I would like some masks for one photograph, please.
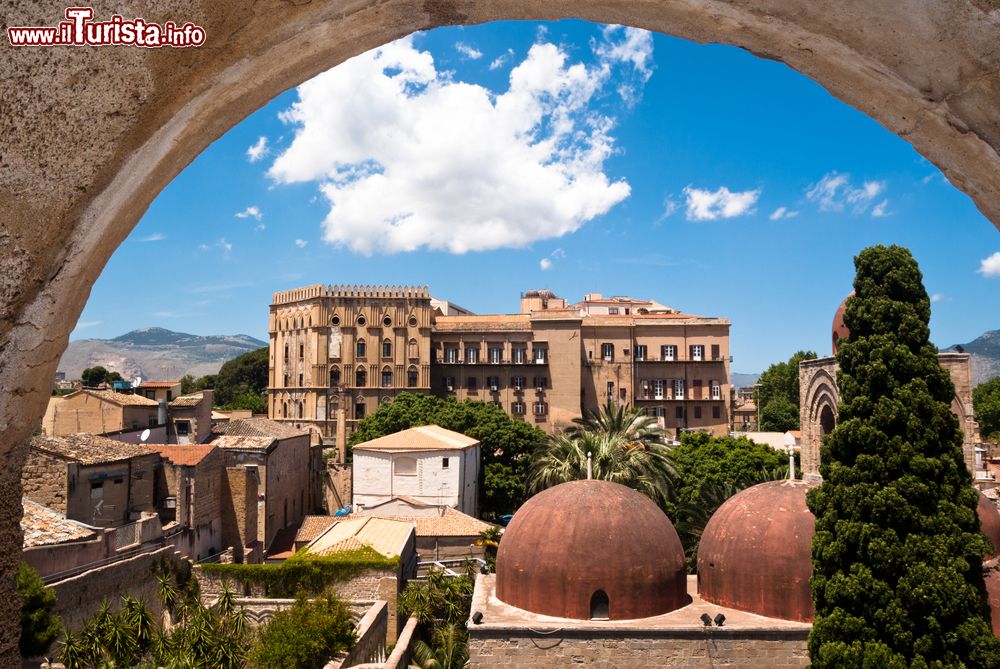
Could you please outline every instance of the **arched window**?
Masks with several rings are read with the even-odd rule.
[[[381,383],[382,387],[391,387],[393,384],[393,375],[391,370],[389,366],[385,366],[382,370],[381,375]]]
[[[598,620],[608,620],[610,608],[608,595],[602,590],[598,590],[592,594],[590,602],[590,618]]]
[[[333,367],[330,371],[330,386],[336,386],[340,385],[340,380],[341,376],[340,371],[338,367]]]
[[[820,416],[821,436],[824,436],[832,432],[835,426],[835,418],[832,410],[829,405],[825,405],[821,411]]]
[[[417,474],[417,464],[415,458],[403,456],[404,457],[398,457],[393,460],[393,473],[396,475],[412,476]]]
[[[357,340],[356,345],[356,357],[360,358],[364,358],[366,355],[366,341],[362,338]]]
[[[356,381],[355,385],[358,387],[365,387],[367,383],[367,375],[364,369],[359,367],[356,371]]]
[[[417,369],[415,366],[411,366],[407,371],[407,387],[413,388],[417,387],[419,378]]]
[[[415,360],[419,359],[419,348],[417,340],[411,338],[408,343],[408,359]]]
[[[390,339],[387,338],[382,341],[382,358],[388,358],[392,357],[392,343]]]

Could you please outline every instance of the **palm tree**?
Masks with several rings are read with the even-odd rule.
[[[576,425],[561,433],[555,434],[534,454],[528,480],[528,487],[531,492],[537,492],[560,483],[587,478],[587,456],[591,457],[592,478],[616,482],[635,489],[659,504],[665,503],[671,491],[675,470],[671,461],[663,430],[656,423],[655,418],[644,415],[640,409],[609,404],[598,413],[575,421]]]

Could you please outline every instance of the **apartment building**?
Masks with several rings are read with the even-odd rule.
[[[729,430],[730,400],[729,320],[684,314],[655,301],[589,294],[575,305],[547,290],[523,292],[518,313],[479,315],[431,296],[427,288],[368,286],[314,286],[274,294],[270,310],[270,413],[271,418],[314,431],[326,442],[342,446],[357,422],[402,391],[489,402],[548,431],[568,426],[574,418],[597,410],[608,401],[639,406],[671,432],[702,429],[721,436]]]

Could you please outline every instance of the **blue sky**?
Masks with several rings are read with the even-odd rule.
[[[731,318],[733,372],[756,372],[802,348],[828,353],[832,312],[851,288],[854,254],[872,243],[896,243],[910,248],[919,262],[933,303],[932,337],[940,347],[966,341],[1000,324],[1000,237],[991,223],[908,144],[787,67],[729,47],[698,45],[661,35],[568,20],[549,24],[508,22],[424,32],[350,62],[274,99],[210,146],[161,193],[98,279],[72,339],[113,337],[138,327],[157,326],[198,334],[249,334],[265,340],[271,292],[316,283],[427,283],[434,294],[481,313],[516,311],[519,291],[544,287],[575,301],[587,291],[650,298],[690,313]],[[174,268],[173,279],[152,284],[133,278],[147,267]]]

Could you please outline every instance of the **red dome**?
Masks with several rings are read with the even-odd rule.
[[[685,558],[681,542],[670,520],[651,500],[630,488],[606,481],[588,480],[561,484],[535,495],[518,510],[501,540],[496,561],[496,595],[504,603],[539,614],[578,619],[607,618],[614,620],[644,618],[665,613],[687,605]]]
[[[993,547],[986,559],[991,559],[1000,555],[1000,512],[992,501],[980,492],[977,513],[979,517],[982,531],[990,541]]]
[[[838,341],[849,337],[850,332],[844,321],[847,300],[856,293],[852,292],[842,302],[839,306],[834,316],[832,328],[832,351],[833,355],[837,355]]]
[[[817,483],[784,480],[763,483],[744,490],[726,501],[713,515],[702,534],[697,559],[699,592],[702,598],[713,603],[770,617],[807,622],[813,619],[813,604],[809,581],[812,570],[812,541],[815,530],[815,518],[806,505],[806,492]]]

